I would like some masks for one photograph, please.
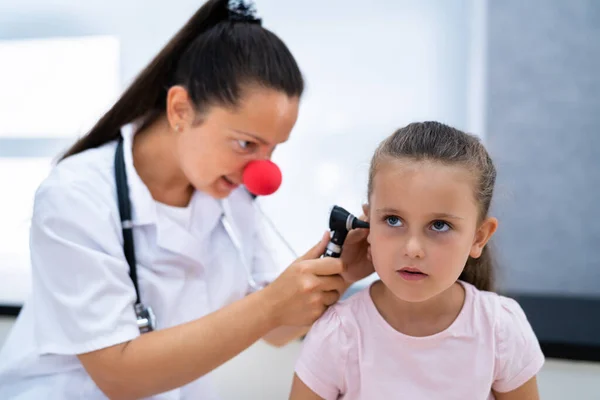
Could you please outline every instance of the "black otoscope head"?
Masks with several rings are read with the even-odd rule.
[[[350,230],[360,228],[368,228],[370,227],[369,223],[359,219],[346,210],[338,206],[334,206],[330,212],[329,227],[332,233],[330,241],[327,246],[324,256],[329,257],[334,257],[339,258],[341,254],[343,245],[347,235]]]

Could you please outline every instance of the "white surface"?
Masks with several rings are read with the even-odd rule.
[[[116,37],[87,37],[85,38],[65,38],[30,40],[14,40],[0,41],[0,130],[0,137],[76,137],[91,127],[95,120],[101,116],[115,99],[120,89],[119,72],[119,43]]]
[[[238,400],[242,399],[255,400],[278,400],[287,399],[293,375],[293,367],[300,348],[300,342],[295,342],[282,349],[277,349],[260,342],[221,367],[215,372],[217,384],[224,400]],[[600,399],[600,363],[577,362],[558,360],[548,360],[538,377],[541,399],[546,400],[596,400]],[[0,347],[12,323],[12,319],[6,318],[0,318]]]
[[[487,14],[488,0],[470,0],[470,6],[469,10],[472,16],[469,27],[470,28],[469,55],[470,59],[468,65],[469,70],[468,77],[467,115],[468,115],[467,129],[470,133],[474,133],[485,139],[486,135],[486,103],[487,55],[487,31],[488,27]]]
[[[21,304],[29,293],[31,288],[28,238],[34,195],[38,185],[47,174],[50,168],[51,160],[44,158],[35,159],[23,158],[0,158],[0,187],[10,188],[0,199],[0,304]]]
[[[3,139],[14,138],[76,138],[90,128],[115,99],[120,90],[119,67],[119,42],[117,38],[109,36],[65,38],[37,40],[14,40],[0,41],[0,136],[0,147]],[[5,188],[0,199],[0,304],[22,304],[30,290],[29,233],[29,222],[32,211],[35,190],[50,170],[54,158],[18,158],[16,153],[12,158],[0,158],[0,187]]]

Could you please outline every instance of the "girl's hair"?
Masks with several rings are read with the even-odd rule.
[[[220,105],[234,107],[239,103],[245,85],[255,85],[283,92],[291,97],[300,97],[304,89],[304,80],[295,59],[284,43],[273,33],[262,27],[261,20],[254,16],[254,10],[241,1],[209,0],[202,6],[138,76],[113,106],[88,133],[76,142],[65,154],[62,159],[91,148],[98,147],[120,137],[120,127],[133,122],[140,123],[142,130],[165,113],[167,93],[171,86],[180,85],[186,87],[198,113],[213,105]]]
[[[382,142],[376,150],[372,159],[369,174],[368,191],[369,199],[372,193],[374,176],[382,162],[395,159],[406,159],[438,162],[447,165],[462,165],[476,176],[476,185],[474,192],[479,208],[481,221],[487,217],[494,190],[496,175],[496,169],[486,149],[477,137],[466,133],[438,122],[423,122],[410,124],[398,130]],[[488,244],[484,248],[480,258],[469,258],[459,279],[471,283],[480,290],[493,290],[494,282],[495,263]]]

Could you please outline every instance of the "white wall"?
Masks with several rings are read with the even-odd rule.
[[[70,143],[80,134],[91,127],[121,91],[118,39],[104,36],[79,38],[0,40],[0,59],[5,60],[0,66],[0,87],[3,93],[0,97],[0,186],[7,189],[0,201],[0,283],[0,304],[20,304],[30,289],[29,230],[35,190],[51,169],[57,148],[43,149],[53,142]],[[42,152],[34,155],[33,148]]]
[[[298,58],[308,80],[308,89],[295,133],[290,142],[277,151],[274,158],[284,170],[284,181],[279,192],[265,200],[265,207],[300,253],[313,244],[327,226],[329,206],[338,204],[355,213],[360,213],[360,205],[365,201],[368,164],[373,151],[379,142],[397,128],[413,120],[436,119],[468,129],[468,113],[469,32],[470,1],[371,1],[368,9],[362,1],[334,1],[318,7],[319,1],[305,1],[286,11],[266,7],[265,14],[273,13],[276,18],[266,20],[288,43]],[[289,218],[296,211],[296,218]]]
[[[481,49],[471,40],[473,27],[480,30],[476,17],[481,0],[373,0],[331,1],[307,0],[303,2],[259,0],[257,6],[266,26],[281,36],[296,56],[307,80],[307,89],[298,123],[290,141],[278,149],[274,157],[283,170],[284,180],[279,192],[263,201],[263,207],[299,254],[314,244],[327,227],[328,211],[333,204],[338,204],[358,214],[365,199],[367,169],[370,157],[378,142],[397,128],[413,120],[437,119],[464,129],[476,126],[477,119],[469,112],[477,107],[477,73]],[[183,0],[168,2],[153,0],[131,0],[124,2],[108,0],[0,0],[0,40],[63,36],[113,35],[119,40],[121,83],[127,84],[198,7],[199,1]],[[0,294],[7,282],[0,277]]]

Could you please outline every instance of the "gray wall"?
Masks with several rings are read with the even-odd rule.
[[[496,241],[504,268],[502,278],[503,286],[512,292],[552,295],[600,296],[600,0],[488,0],[488,30],[487,141],[499,168],[498,193],[495,210],[500,217],[501,226]]]

